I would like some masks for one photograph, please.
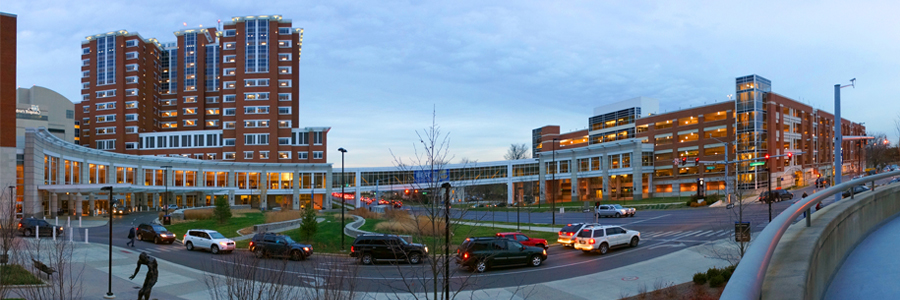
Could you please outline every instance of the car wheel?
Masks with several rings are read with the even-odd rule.
[[[615,218],[620,218],[621,215],[618,213],[616,213],[615,216]]]
[[[600,245],[599,250],[600,254],[603,255],[607,253],[609,248],[608,244],[606,243],[604,243]]]
[[[254,248],[254,250],[252,251],[255,255],[256,257],[261,259],[262,258],[266,255],[265,254],[262,249],[258,248]]]
[[[154,238],[154,243],[156,244],[160,244],[161,242],[161,240],[158,236]]]
[[[532,256],[530,265],[533,267],[537,267],[541,265],[543,260],[540,255],[536,255]]]
[[[141,233],[138,233],[136,237],[138,240],[143,241],[144,241],[143,237]]]
[[[210,248],[210,252],[213,254],[219,254],[219,250],[218,246],[214,245],[213,244]]]
[[[421,263],[421,254],[420,254],[417,252],[413,252],[409,254],[408,260],[410,264],[417,264]]]
[[[291,259],[296,261],[303,260],[303,256],[300,252],[299,250],[293,250],[291,253]]]
[[[25,236],[29,237],[34,235],[33,231],[30,229],[26,229],[24,233]]]
[[[488,265],[486,261],[487,260],[479,260],[474,267],[474,271],[480,273],[482,273],[488,269]]]
[[[193,251],[194,249],[194,245],[193,247],[192,241],[191,243],[190,241],[186,243],[185,246],[188,251]]]
[[[633,247],[637,247],[639,243],[639,239],[638,237],[634,237],[631,239],[630,246]]]
[[[365,265],[370,265],[374,263],[374,260],[371,254],[369,253],[365,253],[361,256],[360,261],[361,263]]]

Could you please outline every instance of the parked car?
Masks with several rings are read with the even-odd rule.
[[[131,212],[131,208],[125,207],[113,207],[113,213],[119,215],[125,215],[130,213]]]
[[[163,243],[172,244],[175,240],[175,234],[169,231],[164,227],[160,225],[143,223],[138,226],[136,230],[136,239],[143,241],[152,240],[155,244]]]
[[[623,216],[627,216],[630,214],[628,209],[622,208],[616,208],[616,206],[610,205],[600,205],[596,210],[600,217],[614,217],[618,218]]]
[[[526,246],[537,247],[546,249],[548,246],[547,240],[538,238],[531,238],[525,235],[520,232],[504,232],[502,233],[497,233],[496,236],[499,237],[508,238],[516,241]]]
[[[870,190],[867,186],[863,184],[864,185],[858,185],[846,190],[842,193],[842,197],[846,198],[851,196],[851,192],[853,195],[864,192]]]
[[[174,204],[169,204],[167,207],[168,210],[171,211],[177,210],[179,208],[178,205]]]
[[[778,189],[780,190],[773,190],[771,191],[773,195],[772,198],[774,201],[772,202],[778,202],[780,201],[793,199],[793,194],[785,190]],[[769,201],[768,200],[769,191],[764,191],[759,196],[758,201],[763,202]]]
[[[235,249],[235,242],[232,240],[225,237],[216,231],[203,229],[191,229],[184,235],[183,242],[187,250],[192,251],[197,248],[209,250],[212,254],[229,253]]]
[[[249,244],[249,250],[258,258],[273,256],[282,257],[288,257],[293,260],[304,260],[313,254],[313,249],[312,245],[298,243],[292,240],[290,237],[283,234],[271,233],[259,233],[253,236]]]
[[[574,247],[574,243],[578,241],[576,236],[585,226],[594,225],[601,225],[597,223],[571,223],[573,224],[568,224],[564,227],[558,232],[558,238],[557,242],[561,244],[565,247]]]
[[[896,177],[892,179],[888,184],[892,184],[895,183],[900,182],[900,177]]]
[[[378,261],[405,261],[411,264],[419,264],[427,257],[428,251],[428,247],[422,244],[410,243],[399,236],[386,234],[365,234],[357,237],[354,241],[351,247],[350,256],[359,258],[360,263],[367,265],[372,264]]]
[[[63,235],[63,227],[59,226],[54,226],[50,224],[45,220],[31,217],[32,218],[25,218],[20,220],[17,227],[17,231],[25,236],[34,236],[37,229],[37,234],[42,235],[49,236],[53,236],[53,230],[56,230],[57,237]]]
[[[829,186],[828,180],[820,177],[815,180],[815,187],[818,188],[824,188]]]
[[[456,260],[457,264],[465,267],[472,271],[479,272],[484,272],[489,268],[510,266],[517,265],[526,265],[534,267],[540,266],[543,261],[547,259],[547,250],[543,248],[526,246],[516,241],[507,238],[497,237],[470,237],[463,241],[457,250]]]
[[[585,226],[577,235],[577,241],[574,247],[587,253],[596,251],[602,254],[606,254],[610,248],[628,246],[637,247],[641,239],[639,231],[627,230],[621,227],[615,226]]]
[[[626,215],[630,217],[634,217],[636,212],[636,209],[634,208],[625,208],[618,204],[613,204],[611,205],[617,209],[623,209],[626,211]]]

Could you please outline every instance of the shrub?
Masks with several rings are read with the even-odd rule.
[[[699,203],[695,202],[690,202],[689,205],[691,207],[699,207],[706,206],[708,202],[702,201]]]
[[[214,216],[216,220],[217,220],[219,224],[223,224],[227,222],[232,216],[230,206],[226,198],[220,195],[215,197],[215,201]]]
[[[266,223],[272,223],[286,221],[294,220],[302,218],[304,211],[302,210],[285,210],[281,211],[268,211],[265,213]]]
[[[305,235],[306,241],[310,241],[312,236],[316,233],[317,229],[317,225],[316,214],[315,210],[311,207],[307,207],[304,211],[304,216],[300,228],[301,232]]]
[[[366,219],[376,219],[380,218],[381,215],[370,211],[366,208],[357,208],[349,211],[349,214],[357,215]],[[340,218],[339,215],[338,218]]]
[[[734,272],[736,268],[736,265],[732,265],[723,269],[723,275],[726,282],[730,280],[730,278]]]
[[[693,282],[696,284],[701,285],[706,283],[707,282],[707,278],[706,274],[702,272],[697,272],[699,273],[695,273],[693,277]]]
[[[709,278],[709,281],[710,287],[720,287],[724,285],[726,281],[725,282],[725,278],[720,274],[716,274],[718,275]]]
[[[719,268],[712,267],[711,269],[710,267],[706,273],[708,280],[710,280],[714,277],[722,274],[722,270],[718,269]]]
[[[158,219],[161,223],[164,219],[164,217],[165,213],[161,211],[158,214]]]
[[[212,207],[207,209],[195,209],[183,210],[184,218],[186,220],[200,220],[213,218],[214,213]]]
[[[388,208],[385,212],[384,216],[386,219],[393,220],[405,220],[410,219],[410,216],[407,210],[389,209]]]

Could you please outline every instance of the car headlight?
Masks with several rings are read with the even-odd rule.
[[[309,252],[310,251],[309,247],[304,247],[302,248],[305,252]]]
[[[428,253],[428,248],[426,245],[424,248],[425,253]]]

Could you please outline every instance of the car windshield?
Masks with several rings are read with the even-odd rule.
[[[154,231],[159,232],[168,231],[165,227],[157,225],[153,225],[152,227]]]
[[[409,244],[405,239],[401,238],[399,238],[400,243],[405,245]]]
[[[288,244],[295,243],[294,239],[293,241],[289,236],[284,236],[284,239]]]
[[[612,206],[616,208],[617,209],[622,209],[622,206],[618,204],[613,204]]]
[[[36,225],[41,226],[50,226],[50,225],[47,221],[43,220],[38,220],[36,224]]]
[[[221,234],[217,232],[213,231],[214,232],[209,232],[210,237],[213,239],[224,239],[227,237],[225,237]]]

